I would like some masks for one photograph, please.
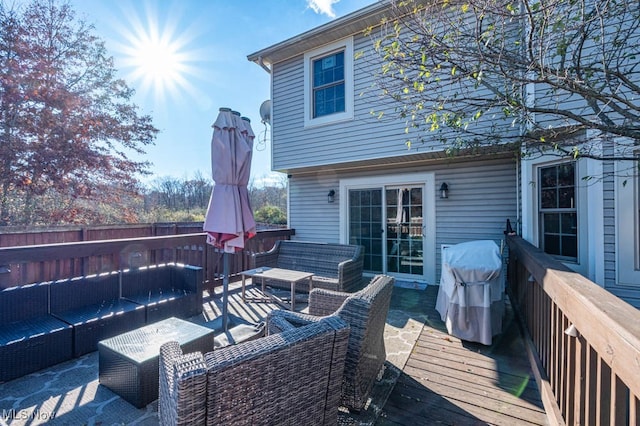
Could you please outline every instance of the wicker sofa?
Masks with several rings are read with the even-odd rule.
[[[202,354],[198,352],[184,355],[177,342],[171,342],[163,345],[160,350],[160,370],[158,410],[161,425],[223,424],[246,425],[336,425],[337,421],[341,379],[343,374],[349,331],[348,325],[336,316],[330,316],[312,324],[299,328],[282,326],[286,331]]]
[[[72,327],[49,314],[48,306],[50,282],[8,288],[0,291],[0,383],[8,381],[67,360],[72,359]]]
[[[395,279],[385,275],[376,275],[364,289],[352,294],[321,289],[312,289],[309,298],[309,315],[305,314],[281,310],[272,311],[267,317],[267,327],[269,332],[282,332],[288,327],[303,326],[320,320],[327,315],[336,315],[348,323],[351,328],[342,386],[341,405],[357,412],[364,408],[371,390],[386,358],[384,339],[384,330]]]
[[[359,290],[362,286],[363,256],[363,246],[353,245],[326,243],[305,242],[286,240],[279,240],[272,249],[267,252],[252,254],[252,268],[263,267],[272,267],[313,273],[313,287],[337,291],[352,292]],[[290,288],[290,284],[274,280],[270,280],[267,284],[273,287]],[[307,282],[300,282],[296,289],[304,292],[309,290]]]

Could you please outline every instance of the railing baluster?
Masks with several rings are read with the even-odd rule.
[[[594,426],[596,423],[596,415],[597,405],[596,401],[597,395],[597,387],[598,357],[596,351],[588,344],[587,358],[587,377],[586,384],[588,391],[587,397],[585,402],[587,405],[584,410],[585,414],[585,426]]]
[[[580,335],[575,337],[575,361],[574,380],[573,387],[575,390],[573,409],[573,416],[575,424],[583,425],[585,424],[584,407],[586,407],[586,383],[587,361],[586,356],[587,350],[585,342],[582,336]]]
[[[639,424],[640,420],[640,399],[630,394],[629,396],[630,398],[629,407],[630,405],[629,416],[629,425],[635,425]]]

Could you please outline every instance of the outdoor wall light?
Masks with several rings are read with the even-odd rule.
[[[449,198],[448,197],[448,190],[449,192],[448,184],[444,182],[443,182],[440,187],[440,198],[445,199]]]
[[[335,190],[331,189],[328,194],[327,197],[328,203],[333,203],[335,199]]]

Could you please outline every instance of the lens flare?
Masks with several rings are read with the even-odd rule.
[[[197,71],[195,64],[197,57],[196,51],[191,47],[194,36],[188,30],[178,30],[179,18],[180,14],[170,10],[163,21],[158,15],[158,11],[150,7],[148,2],[143,13],[134,9],[127,10],[125,14],[128,18],[126,24],[120,23],[118,30],[122,37],[122,41],[116,43],[115,49],[118,53],[120,69],[126,73],[125,80],[143,96],[152,95],[156,104],[160,104],[195,93],[195,88],[190,82],[190,77],[195,75]]]

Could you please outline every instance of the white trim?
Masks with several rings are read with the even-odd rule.
[[[636,176],[634,163],[630,161],[618,161],[615,168],[616,182],[615,188],[616,212],[615,219],[617,284],[625,286],[640,286],[640,270],[637,269],[636,258],[640,249],[638,245],[639,219],[636,212],[640,205],[638,198],[638,177]]]
[[[591,183],[587,183],[588,189],[585,191],[588,198],[587,203],[587,224],[589,231],[589,240],[587,249],[588,257],[588,278],[602,287],[605,287],[604,260],[605,255],[604,230],[604,188],[602,178],[597,178]],[[588,176],[603,177],[603,166],[601,161],[590,159],[586,159],[586,172]]]
[[[588,176],[602,176],[602,165],[597,160],[579,159],[576,163],[576,186],[578,203],[577,208],[578,214],[579,244],[578,251],[579,255],[578,262],[563,262],[568,267],[602,286],[604,285],[604,230],[603,207],[603,185],[601,180],[586,181],[581,178]],[[522,237],[535,246],[539,247],[537,172],[539,167],[570,161],[572,159],[560,159],[555,155],[544,155],[538,158],[529,160],[522,160],[521,186],[522,190]]]
[[[424,264],[423,277],[428,284],[436,284],[436,237],[435,232],[436,216],[435,201],[436,203],[435,173],[409,173],[405,174],[399,174],[358,178],[339,179],[339,234],[341,243],[347,243],[348,219],[348,189],[382,187],[392,185],[419,184],[424,186],[423,225],[427,225],[423,245],[423,260]]]
[[[349,37],[324,46],[320,48],[309,51],[304,54],[304,128],[319,126],[353,119],[354,115],[354,66],[353,37]],[[325,56],[333,52],[336,52],[344,50],[344,59],[345,99],[345,112],[326,115],[317,118],[313,118],[313,94],[311,65],[313,60],[319,57]]]

